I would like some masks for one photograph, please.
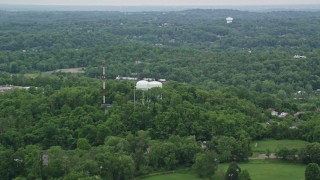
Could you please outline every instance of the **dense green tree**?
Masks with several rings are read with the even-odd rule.
[[[237,163],[234,162],[230,164],[227,171],[226,170],[225,176],[225,180],[238,180],[240,179],[241,169],[237,164]]]
[[[128,179],[155,171],[170,170],[191,165],[200,176],[212,178],[217,166],[217,159],[222,162],[239,161],[246,161],[251,154],[250,141],[266,138],[285,139],[300,139],[312,142],[318,142],[320,138],[319,121],[319,94],[315,90],[320,89],[319,67],[320,27],[318,22],[320,13],[316,11],[257,12],[230,10],[183,10],[185,11],[163,13],[149,12],[122,13],[118,12],[42,12],[0,11],[0,85],[31,86],[29,90],[16,89],[0,94],[0,179],[96,179]],[[277,157],[288,160],[295,160],[299,158],[305,163],[320,163],[319,143],[313,143],[307,145],[299,151],[295,149],[280,149],[277,153]],[[142,98],[142,92],[136,91],[136,103],[133,104],[135,83],[130,81],[118,81],[112,80],[118,76],[151,77],[158,79],[167,79],[162,88],[154,88],[146,92],[144,102]],[[113,105],[106,112],[101,109],[101,70],[100,63],[104,58],[107,62],[107,90],[106,102]],[[280,118],[270,115],[270,109],[291,114],[288,118]],[[58,69],[83,67],[84,73],[66,73]],[[237,17],[237,23],[225,24],[225,17],[231,15]],[[47,154],[50,162],[46,166],[40,158]],[[305,55],[306,59],[293,59],[294,54]],[[303,113],[297,116],[292,116],[298,111]],[[242,170],[240,175],[247,174]]]
[[[23,160],[19,158],[21,157],[16,157],[14,151],[11,149],[7,149],[5,150],[1,150],[0,153],[0,179],[4,179],[2,180],[8,179],[12,179],[15,177],[19,176],[22,170],[23,166]]]
[[[177,148],[174,143],[168,142],[159,142],[151,145],[151,150],[149,156],[150,165],[154,167],[155,168],[163,168],[169,170],[175,169],[177,167],[178,161],[176,155]]]
[[[134,167],[135,167],[133,159],[129,156],[121,153],[117,153],[101,152],[96,156],[96,160],[97,160],[99,165],[101,176],[102,178],[107,179],[118,179],[116,180],[125,179],[129,179],[133,176],[134,172]]]
[[[24,148],[19,149],[18,151],[22,156],[24,164],[25,169],[27,174],[24,176],[30,179],[36,179],[42,176],[41,172],[42,164],[40,157],[40,156],[42,152],[41,147],[40,147],[36,145],[29,145]]]
[[[201,177],[203,178],[206,177],[212,177],[215,173],[218,167],[218,158],[217,154],[213,151],[205,151],[207,152],[197,154],[195,157],[195,162],[193,166],[192,167],[197,174]]]
[[[307,144],[303,149],[301,149],[299,156],[301,159],[305,164],[314,163],[320,163],[320,144],[318,143]]]
[[[246,170],[242,170],[240,174],[240,176],[239,180],[251,180],[251,178],[249,172]]]
[[[91,147],[87,139],[83,138],[79,138],[77,141],[77,148],[81,149],[82,150],[89,150]]]
[[[311,163],[307,165],[305,172],[305,180],[316,180],[320,179],[320,170],[318,164],[314,163]]]

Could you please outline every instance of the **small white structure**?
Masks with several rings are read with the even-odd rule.
[[[278,116],[281,118],[285,118],[289,116],[289,113],[283,112]]]
[[[131,77],[122,77],[118,76],[117,75],[116,80],[124,80],[133,81],[137,81],[138,79],[139,78]]]
[[[292,58],[297,59],[306,59],[307,57],[306,56],[294,55],[294,57]]]
[[[137,90],[141,90],[146,91],[152,88],[158,87],[162,88],[162,83],[157,81],[153,81],[149,82],[145,80],[140,80],[142,81],[138,81],[136,84],[136,88]]]
[[[4,92],[14,89],[23,89],[28,90],[31,88],[29,87],[15,86],[10,85],[6,85],[4,86],[0,85],[0,93],[3,92]]]
[[[148,81],[154,81],[156,79],[152,78],[143,78],[143,80]]]
[[[226,18],[227,24],[229,24],[233,22],[233,18],[232,17],[228,17]]]
[[[278,116],[278,112],[274,110],[272,110],[271,113],[272,116]]]
[[[201,143],[201,148],[203,149],[207,149],[208,147],[207,141],[203,141],[199,143]]]
[[[292,129],[298,129],[296,125],[293,125],[288,128]]]

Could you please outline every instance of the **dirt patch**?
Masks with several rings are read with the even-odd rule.
[[[55,71],[57,72],[72,73],[84,73],[84,69],[82,68],[71,68],[67,69],[59,69]]]
[[[267,159],[276,159],[277,158],[275,154],[273,153],[271,153],[269,157],[265,154],[259,154],[258,157],[252,157],[248,158],[253,160],[254,159],[258,159],[262,160]]]

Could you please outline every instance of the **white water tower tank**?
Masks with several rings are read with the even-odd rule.
[[[150,82],[143,80],[139,81],[136,83],[136,88],[137,90],[141,90],[145,91],[148,90],[148,83]]]
[[[153,82],[149,82],[148,85],[148,89],[149,89],[153,88],[158,87],[162,88],[162,83],[157,81],[151,81]]]
[[[233,18],[232,17],[228,17],[226,18],[227,24],[229,24],[233,22]]]
[[[136,88],[137,90],[141,90],[146,91],[152,88],[158,87],[162,88],[162,83],[157,81],[153,81],[149,82],[145,80],[140,80],[142,81],[138,81],[136,84]]]

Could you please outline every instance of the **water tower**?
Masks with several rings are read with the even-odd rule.
[[[227,24],[231,24],[233,22],[233,18],[232,17],[228,17],[226,18]]]
[[[157,87],[162,88],[162,83],[157,81],[153,81],[149,82],[145,80],[141,80],[137,82],[134,90],[134,103],[136,102],[135,91],[137,90],[141,90],[142,92],[142,96],[143,96],[142,100],[142,104],[144,104],[145,94],[144,92],[149,90],[150,89],[155,88]]]

